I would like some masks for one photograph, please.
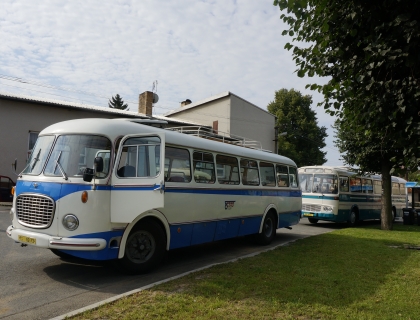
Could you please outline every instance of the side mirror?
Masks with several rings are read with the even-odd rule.
[[[96,169],[96,172],[103,172],[104,162],[102,157],[95,157],[94,161],[94,165]]]
[[[86,168],[84,171],[83,176],[83,180],[87,182],[91,182],[93,178],[94,172],[94,170],[89,168]]]
[[[11,168],[14,168],[15,173],[17,169],[17,157],[14,162],[14,164],[13,162],[11,166],[13,167]]]

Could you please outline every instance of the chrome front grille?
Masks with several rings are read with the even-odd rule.
[[[16,206],[17,216],[19,223],[25,226],[33,228],[48,228],[51,224],[53,220],[55,209],[55,204],[54,200],[48,197],[43,195],[31,194],[21,194],[16,199]]]
[[[321,210],[321,205],[309,204],[302,204],[302,211],[311,212],[320,212]]]

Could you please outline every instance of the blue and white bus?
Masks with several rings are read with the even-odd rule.
[[[299,180],[302,193],[302,216],[307,217],[310,223],[316,223],[320,220],[338,222],[347,222],[352,226],[356,225],[358,221],[374,219],[380,219],[382,206],[382,180],[380,175],[358,176],[355,171],[345,167],[309,166],[299,168]],[[405,186],[405,180],[397,177],[392,176],[392,208],[393,220],[396,217],[402,217],[402,210],[405,206],[406,197]]]
[[[171,130],[162,129],[142,124],[135,120],[81,119],[62,122],[49,126],[41,132],[26,167],[17,180],[11,212],[12,224],[7,230],[7,235],[16,242],[49,249],[60,257],[73,256],[86,259],[101,260],[115,259],[128,273],[137,273],[151,270],[157,266],[167,250],[235,237],[254,234],[260,244],[267,244],[272,241],[278,228],[289,227],[298,223],[301,215],[301,192],[299,187],[296,163],[289,159],[272,153],[236,145],[241,141],[225,138],[224,143]]]

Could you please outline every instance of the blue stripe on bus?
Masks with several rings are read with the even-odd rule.
[[[78,184],[66,183],[46,182],[20,181],[18,180],[16,187],[16,195],[18,196],[23,193],[37,193],[49,196],[56,201],[70,194],[81,191],[92,190],[92,184]],[[165,188],[165,192],[170,193],[181,193],[204,194],[244,195],[245,196],[271,196],[294,197],[301,197],[301,190],[276,190],[272,189],[268,190],[260,189],[208,189],[182,188]],[[130,191],[151,191],[159,187],[159,185],[149,186],[127,186],[115,187],[100,185],[96,185],[96,190]]]
[[[231,189],[233,190],[227,189],[205,189],[183,188],[168,188],[164,190],[167,193],[181,193],[204,194],[223,194],[234,195],[257,196],[272,196],[295,197],[301,197],[301,190],[277,190],[269,189],[271,190],[255,189]]]
[[[332,196],[318,195],[314,196],[316,195],[302,195],[302,198],[305,199],[322,199],[320,198],[327,200],[337,200],[339,199],[335,199],[339,196],[338,195]]]

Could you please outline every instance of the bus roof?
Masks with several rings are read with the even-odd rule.
[[[94,134],[108,137],[111,141],[115,142],[117,138],[131,134],[143,134],[164,133],[166,143],[174,145],[227,154],[248,158],[256,159],[296,166],[295,162],[289,158],[272,153],[262,151],[206,139],[181,133],[176,131],[162,129],[146,125],[139,123],[135,123],[128,120],[92,118],[84,119],[70,120],[54,124],[41,131],[39,135],[58,134]]]

